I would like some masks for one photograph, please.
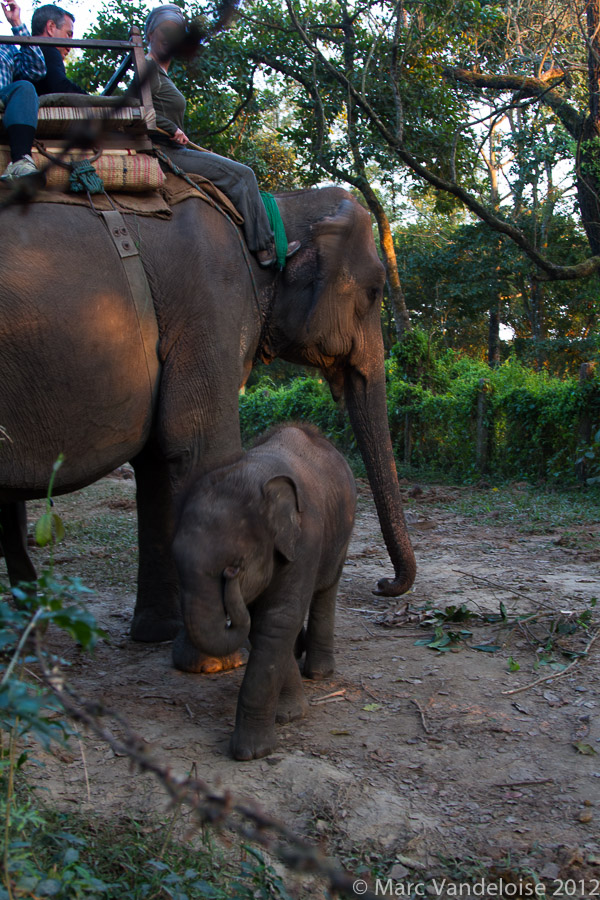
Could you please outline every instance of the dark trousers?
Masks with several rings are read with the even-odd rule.
[[[213,182],[231,201],[244,218],[243,230],[248,248],[252,252],[270,248],[273,243],[273,234],[259,190],[254,172],[247,166],[219,155],[161,143],[161,147],[174,163],[185,171],[203,176]]]
[[[8,128],[13,125],[26,125],[35,128],[37,127],[38,106],[38,99],[36,91],[32,83],[23,80],[13,82],[4,88],[0,89],[0,97],[5,107],[3,118],[4,127]]]

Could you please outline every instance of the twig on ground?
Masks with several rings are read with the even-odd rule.
[[[74,725],[74,728],[79,746],[80,751],[81,755],[84,773],[87,795],[87,799],[90,804],[91,802],[91,792],[86,759],[85,752],[82,740],[78,729],[76,725]]]
[[[427,723],[424,712],[419,702],[414,698],[412,698],[411,701],[416,707],[418,710],[420,715],[422,726],[426,734],[431,734],[431,731]]]
[[[586,656],[596,640],[600,635],[600,628],[595,633],[586,646],[580,656],[579,656],[563,670],[538,679],[531,683],[508,691],[502,691],[502,695],[513,695],[530,689],[538,685],[552,680],[556,680],[563,677],[573,670],[574,667]]]
[[[346,699],[345,697],[346,689],[342,689],[337,691],[336,691],[318,698],[318,699],[311,701],[311,705],[317,705],[329,702],[334,702],[338,700]]]
[[[518,591],[514,589],[498,583],[486,578],[466,571],[453,569],[453,572],[469,577],[473,579],[487,584],[497,590],[500,590],[508,592],[534,603],[551,610],[554,608],[551,605],[537,599],[535,599],[523,592]]]
[[[360,681],[361,686],[366,693],[374,700],[379,703],[380,703],[384,702],[377,696],[368,688],[365,685],[361,676]]]

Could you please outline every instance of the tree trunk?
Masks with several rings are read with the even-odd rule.
[[[397,259],[390,224],[385,210],[372,190],[369,185],[368,191],[362,191],[371,211],[376,218],[387,277],[390,301],[395,321],[397,339],[401,341],[405,333],[411,330],[410,316],[406,306],[405,299],[398,271]]]
[[[577,193],[583,223],[592,253],[596,255],[600,254],[600,73],[600,0],[588,0],[585,7],[587,20],[588,44],[588,78],[589,98],[588,103],[589,115],[585,121],[578,150],[577,167]]]
[[[497,296],[494,303],[490,308],[489,313],[488,340],[488,364],[492,369],[500,364],[500,340],[499,335],[500,321],[499,302]]]

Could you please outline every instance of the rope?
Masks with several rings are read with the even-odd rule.
[[[69,188],[76,193],[85,191],[89,194],[100,193],[104,192],[104,183],[94,168],[93,164],[102,154],[102,150],[97,150],[92,157],[77,161],[65,159],[62,154],[58,156],[47,151],[39,140],[35,140],[34,143],[37,151],[52,163],[70,171],[69,180]]]
[[[69,184],[70,190],[77,193],[85,191],[89,194],[104,193],[104,183],[101,177],[97,173],[92,163],[88,159],[77,162],[71,162],[70,167]]]
[[[238,238],[250,277],[253,289],[254,298],[262,325],[259,342],[255,356],[255,360],[260,357],[263,343],[266,337],[266,330],[268,326],[268,313],[263,313],[258,296],[258,290],[246,244],[239,228],[224,209],[197,184],[158,147],[154,143],[153,148],[158,159],[165,163],[172,172],[196,190],[209,205],[224,216],[234,229]]]
[[[288,243],[284,225],[275,197],[271,193],[261,190],[260,192],[274,236],[275,250],[277,262],[279,269],[283,269],[285,266]]]

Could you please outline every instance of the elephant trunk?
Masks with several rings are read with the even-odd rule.
[[[222,598],[208,597],[204,602],[190,601],[184,597],[183,607],[184,623],[188,638],[195,647],[205,654],[218,657],[228,656],[235,652],[248,637],[250,629],[250,615],[242,595],[239,582],[239,569],[229,566],[223,573],[223,591]]]
[[[402,506],[389,428],[384,377],[378,374],[370,379],[355,368],[346,374],[344,386],[346,402],[352,426],[367,472],[374,498],[383,535],[395,572],[395,580],[381,579],[378,583],[378,589],[375,593],[387,596],[397,596],[408,591],[414,582],[416,571],[416,563],[413,549],[408,534]]]

